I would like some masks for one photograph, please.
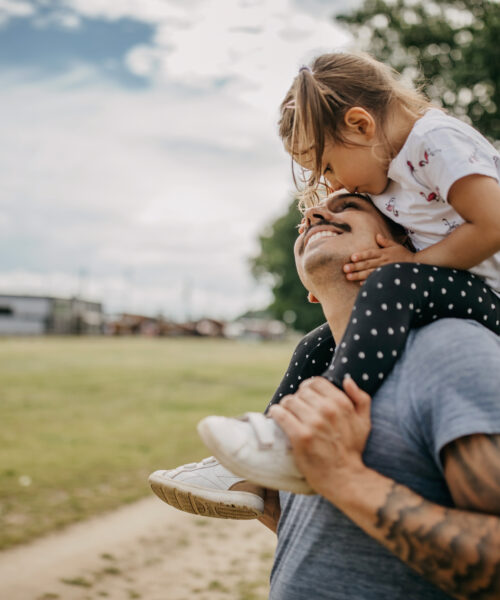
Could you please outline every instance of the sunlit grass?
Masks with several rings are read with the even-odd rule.
[[[291,343],[248,343],[198,339],[37,338],[0,341],[0,542],[3,548],[148,494],[147,476],[150,471],[200,459],[207,454],[196,432],[196,423],[206,414],[239,414],[248,410],[263,410],[288,362]]]

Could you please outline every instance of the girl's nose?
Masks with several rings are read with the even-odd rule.
[[[337,180],[335,179],[330,182],[329,183],[329,189],[332,191],[329,193],[333,193],[338,191],[344,188],[343,184],[342,184]]]
[[[344,187],[342,183],[334,176],[330,176],[327,180],[325,177],[326,186],[327,186],[328,193],[332,193],[344,188],[342,187]]]

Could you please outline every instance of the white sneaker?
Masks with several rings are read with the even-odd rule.
[[[315,493],[296,467],[287,437],[275,421],[261,413],[246,413],[243,417],[235,418],[212,416],[204,418],[198,425],[198,432],[202,440],[219,461],[232,472],[252,482],[268,488],[289,491],[302,494],[311,494]]]
[[[264,510],[264,501],[259,495],[251,492],[230,490],[235,484],[245,480],[240,477],[236,476],[225,468],[213,457],[207,457],[199,463],[190,463],[171,470],[161,470],[153,472],[148,478],[152,489],[159,498],[175,508],[190,513],[209,517],[239,519],[252,519],[261,516]]]

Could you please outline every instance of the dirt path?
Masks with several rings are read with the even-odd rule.
[[[109,514],[73,526],[28,545],[0,553],[0,600],[95,600],[103,598],[114,600],[144,599],[152,600],[265,600],[268,592],[268,578],[276,537],[259,523],[252,521],[231,521],[196,517],[173,509],[155,498],[148,498]]]

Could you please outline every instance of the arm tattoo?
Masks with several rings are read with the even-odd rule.
[[[443,452],[443,458],[446,476],[455,503],[458,507],[500,515],[500,436],[472,435],[457,440],[448,445]]]
[[[381,532],[381,540],[388,549],[427,579],[454,597],[465,600],[492,600],[500,598],[500,518],[456,509],[448,509],[429,502],[405,487],[394,482],[383,506],[378,509],[375,527]]]

